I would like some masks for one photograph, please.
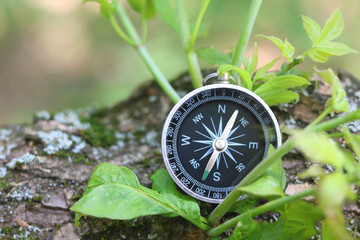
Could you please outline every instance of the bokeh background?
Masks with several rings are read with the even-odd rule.
[[[98,3],[84,3],[80,0],[0,0],[0,125],[8,123],[30,122],[34,113],[41,110],[53,112],[71,108],[91,106],[110,106],[126,98],[142,83],[151,79],[151,75],[134,51],[115,34],[108,21],[100,16]],[[280,55],[280,51],[266,39],[254,37],[258,34],[272,35],[283,39],[287,38],[296,48],[295,54],[302,54],[311,44],[302,27],[301,14],[309,16],[323,25],[334,9],[340,8],[343,14],[345,26],[344,32],[338,40],[359,51],[360,47],[360,0],[264,0],[256,22],[247,55],[251,55],[254,41],[258,41],[259,67]],[[220,50],[228,51],[235,46],[251,0],[212,0],[204,19],[210,26],[206,36],[197,41],[197,48],[206,47],[214,47]],[[158,17],[148,22],[149,33],[146,45],[154,59],[169,79],[174,79],[188,68],[181,47],[181,43],[175,32]],[[346,69],[358,78],[360,77],[360,58],[357,53],[344,56],[331,58],[327,64],[316,64],[318,68],[332,67]],[[199,8],[201,0],[186,0],[190,15],[194,20]],[[139,15],[129,8],[127,2],[123,1],[128,13],[139,27]],[[307,64],[300,66],[305,70],[311,68],[314,63],[308,59]],[[200,60],[203,69],[210,66]],[[279,64],[274,67],[279,68]]]

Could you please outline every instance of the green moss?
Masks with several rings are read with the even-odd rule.
[[[33,240],[38,239],[29,235],[25,237],[25,236],[26,228],[22,228],[10,226],[8,226],[6,227],[0,228],[0,232],[5,235],[5,238],[3,239],[16,240]],[[20,237],[20,236],[24,236],[24,237]],[[15,237],[13,236],[18,235]]]
[[[54,228],[58,230],[62,227],[61,226],[59,223],[54,223]]]
[[[91,127],[90,129],[80,131],[80,134],[86,142],[93,146],[98,147],[109,147],[116,144],[117,140],[115,136],[116,127],[112,127],[108,128],[106,125],[101,122],[101,118],[103,118],[107,115],[108,111],[106,108],[102,108],[104,109],[100,109],[86,118],[83,117],[79,119],[85,123],[90,123]],[[112,126],[115,126],[114,122]]]
[[[0,190],[2,190],[8,186],[9,184],[10,183],[6,182],[1,178],[0,179]]]
[[[36,195],[38,196],[34,196],[32,200],[36,202],[39,202],[44,198],[40,195]]]
[[[73,195],[72,195],[71,199],[75,201],[79,200],[82,196],[83,195],[77,194]]]
[[[81,130],[80,134],[84,139],[86,142],[93,146],[98,147],[109,147],[116,144],[115,131],[113,130],[105,129],[107,128],[103,125],[93,125],[92,123],[91,129],[82,131]]]
[[[83,163],[87,164],[88,161],[89,163],[89,160],[87,160],[85,155],[83,154],[81,154],[70,152],[66,150],[61,150],[56,153],[52,155],[55,156],[62,158],[66,158],[70,157],[74,163]]]
[[[145,158],[141,161],[143,162],[145,167],[147,167],[151,166],[151,162],[150,158]]]
[[[137,140],[140,140],[145,137],[146,133],[146,129],[144,128],[138,128],[133,131],[133,135],[135,136]]]
[[[158,149],[155,149],[153,152],[154,155],[157,156],[162,156],[161,150],[160,152]]]

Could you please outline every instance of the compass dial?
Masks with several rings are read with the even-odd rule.
[[[167,168],[174,181],[186,192],[196,198],[207,202],[218,203],[222,201],[247,174],[266,156],[271,143],[276,149],[281,143],[279,126],[272,112],[263,100],[251,91],[234,85],[224,84],[214,84],[197,89],[188,94],[178,103],[174,106],[165,123],[162,136],[163,157]]]

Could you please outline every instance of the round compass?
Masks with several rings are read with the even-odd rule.
[[[259,96],[244,88],[229,84],[213,84],[196,89],[185,96],[173,108],[168,116],[163,129],[162,138],[162,148],[163,156],[167,169],[177,185],[190,195],[200,200],[213,203],[220,203],[234,188],[256,165],[265,158],[271,144],[276,148],[281,144],[280,130],[276,118],[268,106]]]

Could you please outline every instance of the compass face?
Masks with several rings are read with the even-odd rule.
[[[261,161],[266,157],[270,144],[277,148],[281,143],[279,126],[272,112],[265,102],[252,92],[244,88],[228,84],[213,84],[193,91],[187,95],[178,103],[174,106],[165,123],[162,136],[163,157],[167,168],[174,181],[186,192],[196,198],[207,202],[218,203],[222,201],[247,174]]]

